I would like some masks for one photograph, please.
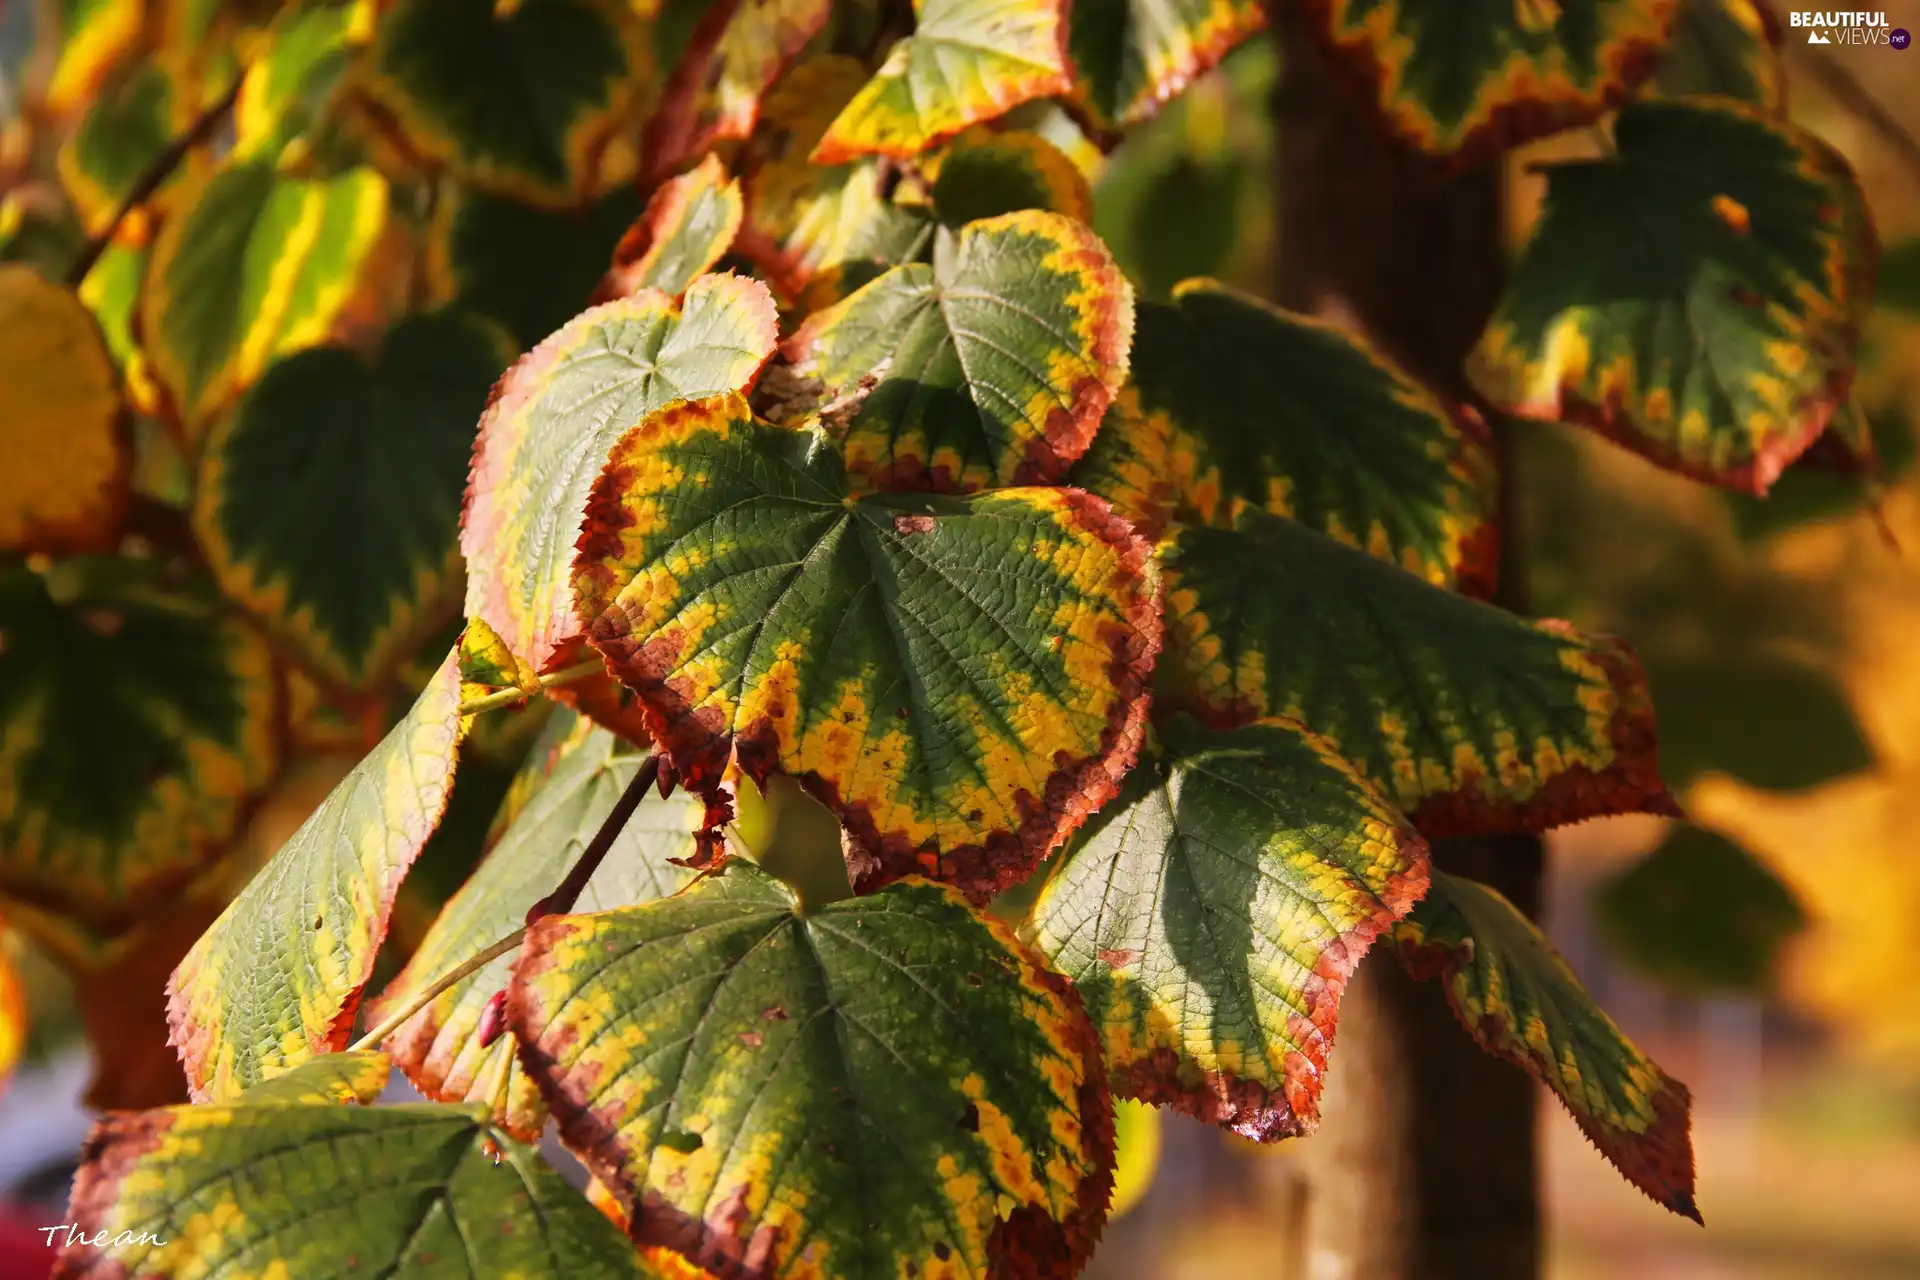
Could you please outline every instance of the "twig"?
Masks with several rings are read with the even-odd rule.
[[[552,893],[535,904],[528,912],[527,922],[529,926],[544,916],[570,912],[590,879],[650,787],[654,786],[660,767],[660,756],[656,753],[644,761],[564,880]]]
[[[518,687],[498,691],[461,704],[458,714],[465,716],[507,707],[526,700],[530,695]],[[541,689],[548,689],[576,682],[597,671],[605,670],[603,663],[597,657],[539,678]]]
[[[523,925],[426,985],[402,1006],[384,1018],[349,1047],[349,1052],[372,1049],[449,988],[519,945],[525,933]]]
[[[108,224],[85,246],[68,271],[65,281],[70,288],[78,288],[111,242],[125,218],[154,194],[190,152],[209,137],[235,105],[244,77],[243,71],[218,100],[205,109],[184,134],[167,147],[139,176],[115,210]]]

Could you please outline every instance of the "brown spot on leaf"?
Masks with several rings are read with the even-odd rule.
[[[750,1048],[758,1048],[764,1044],[764,1038],[758,1031],[747,1031],[739,1034],[738,1038],[742,1044]]]
[[[1135,949],[1099,949],[1096,954],[1102,962],[1115,969],[1123,968],[1139,959],[1141,953]]]
[[[934,529],[935,523],[933,516],[923,515],[896,514],[893,523],[895,533],[903,537],[930,533]]]

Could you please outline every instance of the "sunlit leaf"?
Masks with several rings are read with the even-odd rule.
[[[632,1278],[647,1276],[628,1241],[532,1150],[488,1124],[479,1108],[432,1105],[357,1108],[323,1102],[250,1105],[245,1103],[111,1114],[98,1123],[86,1143],[69,1213],[80,1229],[63,1240],[54,1275],[67,1280],[116,1274],[222,1280],[270,1276],[329,1277],[365,1273],[412,1280]]]
[[[0,550],[59,551],[110,550],[117,541],[130,489],[132,443],[122,409],[114,364],[86,307],[70,292],[22,263],[0,264],[0,458]]]
[[[1375,938],[1409,910],[1427,886],[1427,846],[1379,791],[1326,743],[1287,721],[1262,721],[1219,733],[1180,717],[1161,727],[1159,753],[1140,762],[1116,801],[1098,815],[1053,876],[1033,911],[1039,948],[1076,983],[1100,1038],[1115,1093],[1177,1108],[1258,1142],[1312,1131],[1345,981]]]
[[[1835,516],[1870,509],[1876,501],[1881,483],[1898,481],[1908,474],[1920,446],[1905,413],[1897,408],[1869,414],[1850,407],[1837,414],[1826,432],[1810,451],[1785,470],[1764,498],[1726,490],[1722,496],[1732,515],[1736,532],[1744,539],[1758,541]],[[1857,441],[1833,467],[1810,465],[1829,442],[1837,443],[1844,437]]]
[[[75,292],[91,312],[115,364],[121,367],[129,396],[133,395],[139,372],[134,366],[145,362],[134,335],[136,311],[149,257],[148,250],[117,242],[108,244]]]
[[[463,724],[458,712],[461,693],[457,655],[450,652],[406,716],[337,786],[320,806],[252,879],[175,969],[169,981],[169,1018],[194,1100],[222,1102],[288,1066],[344,1048],[402,879],[439,820],[451,789]]]
[[[1158,1171],[1162,1146],[1161,1112],[1149,1105],[1128,1099],[1115,1099],[1114,1106],[1116,1140],[1114,1188],[1109,1218],[1117,1219],[1144,1201]]]
[[[1478,882],[1435,871],[1428,896],[1393,932],[1404,962],[1416,976],[1441,979],[1456,1015],[1485,1051],[1520,1066],[1556,1094],[1590,1140],[1639,1189],[1671,1211],[1698,1221],[1688,1091],[1635,1047],[1595,1003],[1537,928],[1496,891]]]
[[[914,495],[852,496],[840,457],[818,433],[757,424],[737,397],[676,406],[654,415],[618,443],[594,491],[573,582],[594,644],[645,708],[650,729],[692,785],[717,781],[732,752],[756,783],[778,770],[798,779],[842,817],[850,871],[861,888],[924,872],[983,896],[1016,881],[1113,791],[1139,743],[1146,681],[1160,639],[1157,600],[1143,543],[1099,501],[1072,489],[1002,489],[966,498]]]
[[[815,163],[838,164],[869,152],[908,158],[980,121],[991,119],[1026,101],[1069,92],[1073,86],[1067,58],[1066,0],[914,0],[915,32],[893,46],[877,74],[838,115],[812,154]]]
[[[250,800],[272,776],[278,764],[277,692],[270,655],[253,629],[222,613],[210,590],[198,582],[166,591],[158,573],[136,560],[57,561],[43,576],[15,563],[0,569],[0,884],[8,895],[75,917],[106,935],[123,932],[206,867],[237,831]]]
[[[56,118],[74,115],[93,101],[116,69],[137,49],[145,33],[147,7],[143,0],[66,0],[57,6],[60,42],[58,57],[43,95],[46,107]]]
[[[1692,96],[1720,96],[1747,102],[1779,114],[1786,109],[1786,86],[1780,48],[1783,35],[1773,11],[1757,0],[1679,0],[1668,45],[1645,92],[1650,96],[1677,98]]]
[[[189,122],[191,112],[182,101],[173,75],[150,60],[132,68],[90,103],[86,113],[60,147],[56,161],[61,184],[90,234],[107,231],[125,195]]]
[[[273,1076],[245,1090],[235,1101],[247,1105],[294,1105],[320,1103],[371,1105],[383,1091],[390,1077],[392,1064],[386,1054],[372,1051],[343,1052],[316,1058]]]
[[[581,312],[607,267],[617,243],[643,208],[637,192],[624,185],[582,210],[549,210],[472,189],[450,189],[445,194],[429,235],[429,263],[441,296],[462,308],[482,312],[505,325],[525,351]]]
[[[645,754],[582,720],[552,758],[529,762],[537,777],[517,814],[477,870],[443,910],[401,974],[369,1012],[375,1018],[407,1002],[429,982],[521,924],[529,908],[557,887],[640,767]],[[389,1041],[396,1061],[423,1093],[438,1100],[492,1102],[486,1092],[497,1056],[514,1052],[510,1036],[483,1048],[476,1034],[484,1007],[494,992],[506,988],[512,957],[502,957],[451,987],[396,1031]],[[694,873],[668,860],[692,858],[705,806],[683,792],[664,800],[650,794],[633,814],[579,898],[578,911],[601,911],[667,897],[692,880]],[[533,1141],[544,1126],[547,1111],[517,1062],[513,1064],[505,1123],[514,1134]]]
[[[612,267],[599,291],[602,299],[628,295],[650,287],[678,297],[696,278],[713,267],[730,247],[743,219],[742,198],[738,182],[728,176],[715,156],[709,155],[698,167],[658,188],[642,215],[621,238],[612,256]]]
[[[460,676],[462,684],[470,689],[490,694],[515,689],[527,695],[538,694],[541,689],[538,675],[482,619],[469,619],[459,641]]]
[[[10,1080],[27,1046],[30,1014],[27,992],[18,969],[10,956],[0,951],[0,1090]]]
[[[1112,1114],[1091,1033],[1069,986],[1000,924],[973,912],[957,892],[916,880],[802,913],[786,889],[750,864],[739,862],[673,899],[596,915],[548,918],[531,931],[508,998],[509,1020],[570,1144],[606,1184],[641,1245],[664,1246],[718,1275],[744,1266],[768,1276],[1061,1276],[1076,1274],[1104,1223],[1111,1184]]]
[[[1289,520],[1249,509],[1234,531],[1188,526],[1164,549],[1172,698],[1226,724],[1274,714],[1302,722],[1362,769],[1429,836],[1544,828],[1607,814],[1674,809],[1657,769],[1653,715],[1644,673],[1625,645],[1554,622],[1527,622],[1495,607],[1436,588]]]
[[[1104,3],[1080,3],[1069,11],[1070,49],[1076,74],[1075,99],[1105,129],[1142,123],[1265,24],[1265,9],[1257,0],[1108,0]]]
[[[833,308],[815,315],[789,343],[786,351],[802,373],[819,379],[833,396],[874,382],[841,434],[848,470],[862,481],[883,488],[925,488],[944,493],[1054,481],[1084,452],[1127,372],[1133,313],[1132,290],[1099,240],[1085,225],[1056,214],[1029,210],[970,224],[935,262],[897,266]]]
[[[1499,408],[1528,418],[1581,423],[1675,471],[1730,488],[1764,494],[1785,466],[1808,449],[1848,397],[1861,318],[1871,299],[1873,244],[1862,196],[1843,159],[1811,135],[1732,102],[1641,103],[1620,114],[1617,155],[1553,168],[1543,218],[1513,273],[1508,291],[1469,363],[1474,382]]]
[[[832,0],[721,0],[708,6],[664,89],[661,104],[649,122],[644,146],[646,171],[662,177],[719,142],[749,137],[755,127],[763,95],[827,22],[833,8]]]
[[[1313,29],[1372,91],[1384,124],[1403,139],[1433,154],[1463,153],[1474,158],[1592,120],[1619,103],[1650,74],[1669,35],[1677,0],[1368,0],[1305,0],[1301,7]]]
[[[155,245],[140,309],[141,332],[157,371],[189,429],[196,431],[258,378],[277,356],[323,342],[356,290],[388,217],[388,185],[369,169],[353,169],[330,179],[304,179],[278,174],[269,163],[257,162],[227,166],[181,194],[179,210],[169,219]]]
[[[979,125],[958,136],[923,168],[931,181],[933,208],[942,221],[952,227],[1025,209],[1050,210],[1087,224],[1092,222],[1093,198],[1086,177],[1068,156],[1040,134],[1021,131],[997,131]]]
[[[618,0],[526,0],[510,5],[471,0],[396,0],[382,10],[363,92],[403,148],[422,163],[444,168],[459,180],[515,199],[547,206],[583,205],[631,173],[631,153],[623,166],[610,144],[643,105],[635,97],[652,83],[646,45],[632,11]]]
[[[264,37],[264,46],[250,55],[234,110],[234,153],[240,156],[273,158],[321,120],[339,93],[354,51],[353,5],[311,0],[283,10]]]
[[[1123,412],[1096,443],[1101,455],[1073,479],[1114,500],[1121,510],[1155,528],[1165,520],[1156,503],[1171,485],[1178,518],[1227,527],[1247,506],[1287,515],[1437,584],[1486,594],[1494,577],[1496,486],[1485,434],[1477,420],[1447,405],[1381,355],[1334,325],[1283,311],[1207,280],[1180,284],[1172,304],[1141,304],[1133,353],[1133,381],[1139,412]]]
[[[511,353],[492,326],[455,315],[412,316],[390,330],[371,365],[349,347],[312,347],[279,362],[211,432],[201,464],[193,526],[226,590],[322,675],[346,687],[363,688],[388,674],[396,661],[443,618],[459,579],[458,522],[477,419]]]

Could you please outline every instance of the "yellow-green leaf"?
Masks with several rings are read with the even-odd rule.
[[[1093,222],[1093,196],[1086,177],[1072,159],[1041,134],[976,126],[954,139],[923,166],[935,212],[942,222],[952,227],[1025,209],[1049,210],[1084,223]]]
[[[710,154],[695,168],[658,188],[641,216],[624,235],[612,254],[612,266],[597,295],[601,301],[651,288],[679,297],[695,279],[717,264],[730,247],[742,221],[743,209],[739,182],[728,176],[716,156]]]
[[[1104,129],[1137,125],[1154,116],[1163,105],[1266,24],[1265,6],[1258,0],[1084,0],[1069,11],[1070,48],[1075,70],[1075,100]]]
[[[386,1054],[373,1051],[342,1051],[317,1058],[276,1074],[245,1090],[235,1101],[247,1105],[295,1105],[325,1103],[370,1105],[381,1095],[390,1077],[392,1064]]]

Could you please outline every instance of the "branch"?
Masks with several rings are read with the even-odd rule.
[[[115,210],[108,224],[85,247],[69,269],[66,278],[68,287],[77,289],[112,241],[120,225],[131,212],[151,197],[193,149],[204,142],[232,110],[244,80],[244,68],[221,97],[205,109],[184,134],[167,147],[139,176]]]
[[[590,879],[611,848],[614,841],[642,800],[646,791],[656,783],[662,758],[655,752],[644,761],[600,827],[562,883],[552,893],[535,904],[527,914],[527,926],[531,925],[545,916],[570,912]]]

